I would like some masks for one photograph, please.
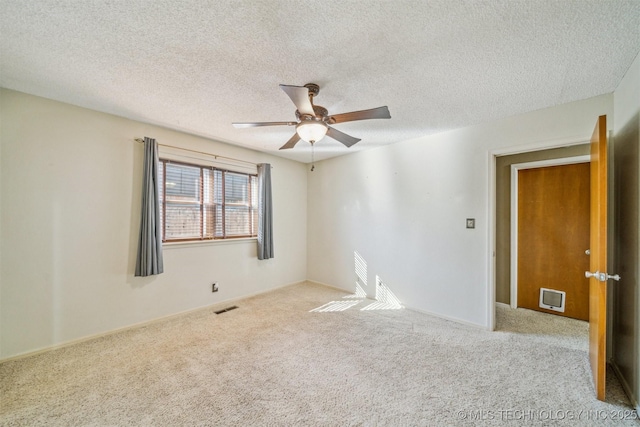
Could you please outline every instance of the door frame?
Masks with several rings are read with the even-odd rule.
[[[511,308],[517,308],[518,276],[517,277],[518,257],[518,173],[520,170],[533,169],[552,166],[560,166],[583,163],[590,163],[590,155],[552,159],[524,163],[514,164],[511,165],[511,205],[510,210],[511,214],[510,235],[511,248],[510,255],[510,304]]]
[[[498,303],[496,301],[496,274],[495,267],[496,245],[496,158],[501,156],[539,151],[576,145],[587,144],[590,142],[590,138],[574,138],[576,137],[544,141],[534,143],[489,150],[486,158],[488,170],[488,193],[489,197],[487,209],[487,245],[488,247],[486,265],[488,266],[487,271],[487,281],[490,285],[487,287],[486,304],[486,321],[487,329],[493,331],[496,325],[496,312],[495,308]]]

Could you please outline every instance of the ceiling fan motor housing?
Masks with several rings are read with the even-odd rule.
[[[312,105],[315,113],[315,117],[305,114],[301,114],[297,109],[295,113],[297,119],[301,121],[304,120],[317,120],[322,121],[329,122],[330,117],[328,115],[328,110],[321,106],[316,105]]]
[[[320,89],[318,84],[313,83],[308,83],[304,85],[308,90],[310,98],[318,95]]]

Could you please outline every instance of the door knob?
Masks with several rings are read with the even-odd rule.
[[[598,271],[591,273],[593,272],[586,271],[585,273],[585,277],[588,278],[594,277],[599,280],[600,280],[600,272]]]
[[[608,279],[612,279],[616,281],[620,281],[621,277],[618,274],[614,275],[610,275],[607,273],[602,273],[598,271],[592,273],[592,272],[587,271],[586,273],[585,271],[585,278],[589,278],[593,277],[602,282],[606,282]]]
[[[590,255],[590,249],[586,249],[588,250],[585,250],[585,254],[588,255]]]

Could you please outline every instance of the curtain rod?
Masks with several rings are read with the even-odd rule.
[[[166,147],[196,153],[214,157],[214,159],[225,159],[238,162],[246,163],[252,165],[257,166],[257,164],[255,163],[239,159],[213,154],[195,150],[188,149],[180,147],[158,143],[158,146]],[[144,143],[144,140],[141,138],[135,138],[134,141],[140,143]]]

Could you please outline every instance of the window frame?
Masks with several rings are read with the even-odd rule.
[[[228,241],[257,238],[258,225],[257,216],[257,194],[258,180],[257,173],[254,174],[212,166],[186,162],[160,157],[157,162],[161,164],[162,176],[158,176],[161,198],[159,205],[161,220],[161,226],[162,244],[185,243],[199,243]],[[246,176],[248,180],[247,187],[247,201],[249,234],[234,235],[228,236],[226,228],[226,177],[227,173]],[[197,203],[187,201],[177,202],[167,201],[167,189],[166,185],[167,171],[167,164],[186,166],[199,169],[199,199]],[[167,205],[172,203],[183,204],[193,203],[199,205],[199,237],[166,239],[167,220]],[[215,193],[216,181],[216,171],[220,172],[221,182],[220,186],[221,196],[220,203],[214,200],[210,203],[204,203],[204,169],[211,171],[213,184]],[[216,229],[218,225],[214,219],[213,228],[213,237],[204,236],[205,223],[204,213],[206,206],[213,206],[212,212],[216,212],[216,207],[220,206],[221,217],[220,222],[222,236],[216,236]],[[231,206],[241,206],[245,204],[236,203],[227,203]]]

